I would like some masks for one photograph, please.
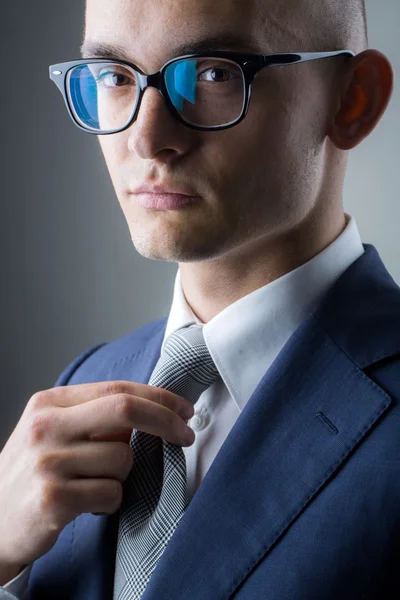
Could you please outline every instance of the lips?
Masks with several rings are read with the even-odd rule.
[[[170,194],[187,196],[194,197],[198,197],[198,194],[192,189],[186,186],[182,186],[174,184],[145,184],[135,189],[130,193],[135,194],[154,194],[161,195]]]
[[[136,201],[141,206],[145,208],[159,210],[175,210],[180,209],[186,206],[192,205],[200,200],[200,197],[196,197],[179,194],[164,194],[146,193],[144,194],[135,194]]]

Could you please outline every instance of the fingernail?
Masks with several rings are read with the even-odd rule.
[[[194,432],[191,428],[187,426],[185,432],[185,443],[190,444],[191,444],[194,442],[195,438],[195,434]]]
[[[188,406],[186,404],[182,410],[182,414],[186,421],[193,417],[194,413],[194,405]]]

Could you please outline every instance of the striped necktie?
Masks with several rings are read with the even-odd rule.
[[[186,461],[182,448],[158,437],[134,429],[130,442],[134,455],[134,464],[128,477],[123,484],[124,490],[120,516],[117,546],[113,600],[140,600],[153,571],[176,528],[188,505]],[[219,373],[205,343],[202,324],[192,324],[179,329],[168,337],[163,350],[150,379],[149,384],[172,392],[195,404],[202,393],[218,379]]]

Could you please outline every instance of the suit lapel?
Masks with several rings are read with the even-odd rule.
[[[369,362],[400,351],[393,343],[393,319],[400,315],[398,302],[392,304],[392,314],[380,315],[380,327],[373,337],[359,336],[359,346],[354,329],[372,322],[377,310],[365,295],[367,280],[384,306],[384,296],[393,292],[393,283],[385,290],[377,285],[375,278],[387,273],[375,249],[366,245],[366,254],[359,258],[340,280],[341,294],[332,293],[316,312],[303,323],[289,340],[259,384],[228,436],[206,475],[163,554],[144,593],[143,600],[159,600],[161,589],[163,600],[203,600],[207,597],[222,600],[229,598],[260,560],[269,552],[306,508],[368,434],[392,402],[391,398],[368,378],[357,365],[357,349],[361,354],[364,368],[368,362],[365,358],[370,347]],[[76,600],[111,600],[112,596],[119,511],[109,518],[84,515],[75,520],[74,545],[74,562],[82,567],[80,584],[69,593]],[[145,352],[137,354],[131,362],[117,363],[109,378],[147,383],[159,357],[166,321],[162,321],[159,332],[147,343]],[[371,308],[364,311],[365,323],[360,323],[349,307],[348,298],[356,312],[362,302]],[[332,319],[333,301],[347,307]],[[332,338],[331,331],[343,337],[342,344],[349,343],[345,351]]]
[[[370,381],[322,330],[314,317],[310,317],[289,341],[258,386],[216,457],[161,558],[143,596],[143,600],[158,600],[163,589],[163,600],[203,600],[207,598],[226,600],[287,530],[343,463],[391,403],[391,399],[379,388],[372,387]]]

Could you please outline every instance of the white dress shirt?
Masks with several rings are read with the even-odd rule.
[[[355,219],[347,214],[348,223],[341,235],[323,251],[301,266],[233,303],[204,325],[203,330],[205,341],[221,377],[200,396],[195,406],[195,414],[187,423],[195,431],[196,439],[192,446],[183,448],[187,465],[188,489],[189,501],[193,498],[203,479],[240,414],[261,380],[285,344],[326,292],[364,251]],[[162,346],[169,335],[186,324],[202,323],[193,313],[185,298],[182,288],[179,267],[176,276],[173,298]],[[28,565],[17,577],[0,589],[0,600],[25,600],[27,586],[31,565]]]

